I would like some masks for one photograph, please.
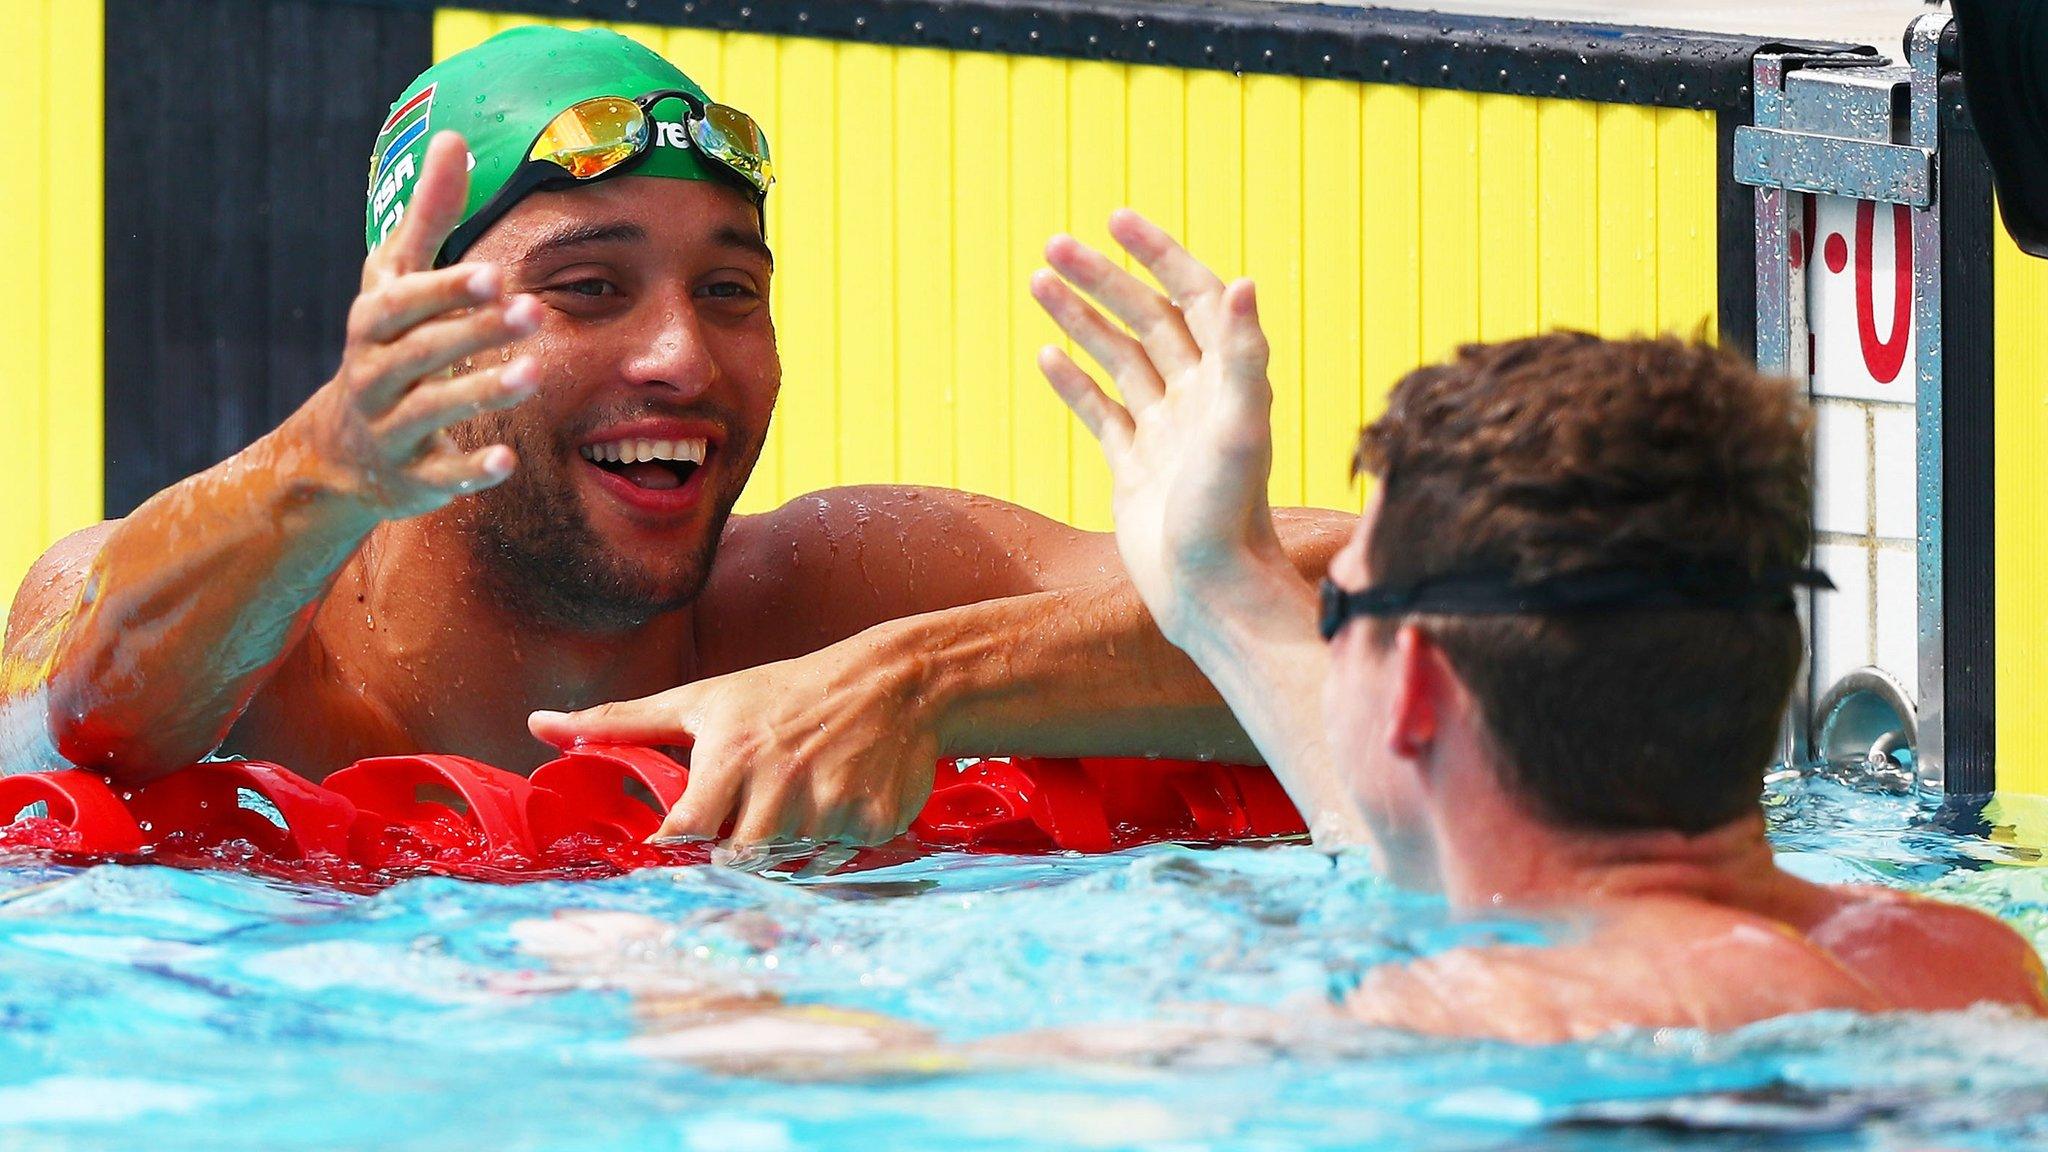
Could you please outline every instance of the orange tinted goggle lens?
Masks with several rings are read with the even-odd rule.
[[[537,139],[529,158],[553,163],[578,180],[587,180],[605,174],[641,152],[648,143],[650,130],[647,115],[634,101],[613,97],[598,97],[577,103],[555,117]]]
[[[720,104],[705,105],[702,117],[693,119],[689,126],[692,139],[705,154],[723,163],[764,193],[774,182],[773,165],[765,135],[754,120],[739,110]]]

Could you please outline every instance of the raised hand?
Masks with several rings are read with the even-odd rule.
[[[472,263],[434,270],[435,254],[460,220],[467,193],[466,147],[460,135],[443,131],[431,142],[407,216],[364,263],[361,292],[350,310],[342,364],[337,374],[273,434],[295,450],[328,490],[339,492],[375,519],[405,518],[437,509],[464,493],[492,486],[508,477],[517,463],[511,447],[493,444],[465,452],[449,438],[446,429],[484,411],[508,408],[531,396],[540,382],[537,365],[527,356],[457,374],[451,370],[474,356],[536,331],[543,315],[539,301],[525,295],[503,300],[504,271],[493,264]]]
[[[1162,294],[1070,236],[1056,236],[1044,250],[1053,270],[1035,273],[1030,289],[1041,306],[1113,379],[1122,401],[1113,398],[1060,348],[1048,345],[1038,363],[1053,387],[1101,444],[1115,480],[1114,507],[1119,552],[1161,629],[1177,643],[1202,609],[1222,598],[1257,594],[1259,574],[1287,566],[1266,496],[1272,458],[1269,347],[1258,320],[1254,285],[1245,278],[1226,284],[1157,226],[1127,209],[1110,219],[1110,232],[1171,294]],[[1113,324],[1079,295],[1085,292],[1123,324]]]

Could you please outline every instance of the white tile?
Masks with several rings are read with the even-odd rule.
[[[1823,400],[1816,405],[1815,526],[1817,530],[1862,536],[1869,532],[1869,481],[1870,447],[1864,406]]]
[[[1873,411],[1873,437],[1872,446],[1875,480],[1875,534],[1884,539],[1911,541],[1917,536],[1917,494],[1916,415],[1911,408],[1878,408]]]
[[[1912,550],[1901,547],[1882,547],[1877,554],[1876,620],[1876,664],[1907,684],[1917,684],[1917,638],[1918,632],[1916,556]]]
[[[1868,569],[1868,549],[1840,544],[1818,546],[1815,561],[1836,583],[1837,591],[1820,593],[1815,598],[1813,647],[1816,693],[1823,692],[1845,674],[1872,662],[1873,646],[1870,634],[1871,591]]]

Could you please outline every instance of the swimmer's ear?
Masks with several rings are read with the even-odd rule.
[[[1424,630],[1411,623],[1397,630],[1389,657],[1394,663],[1388,732],[1389,749],[1404,760],[1427,760],[1440,731],[1444,708],[1454,687],[1452,673],[1440,649]]]

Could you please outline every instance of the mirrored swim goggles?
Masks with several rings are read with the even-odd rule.
[[[1794,588],[1833,590],[1835,586],[1823,572],[1813,568],[1777,569],[1756,573],[1731,565],[1693,565],[1676,567],[1610,567],[1562,574],[1534,581],[1517,581],[1512,573],[1500,570],[1465,571],[1427,577],[1405,586],[1376,586],[1353,592],[1326,578],[1321,583],[1320,633],[1327,642],[1355,619],[1424,615],[1462,616],[1545,615],[1640,609],[1791,611],[1795,608]]]
[[[441,264],[448,264],[529,193],[583,183],[627,171],[650,155],[656,143],[654,108],[665,99],[681,99],[688,109],[682,124],[697,154],[750,187],[758,210],[775,178],[770,150],[764,133],[749,115],[729,106],[705,101],[682,89],[661,89],[633,98],[603,96],[584,99],[557,114],[537,137],[523,163],[487,203],[451,233],[441,252]]]

